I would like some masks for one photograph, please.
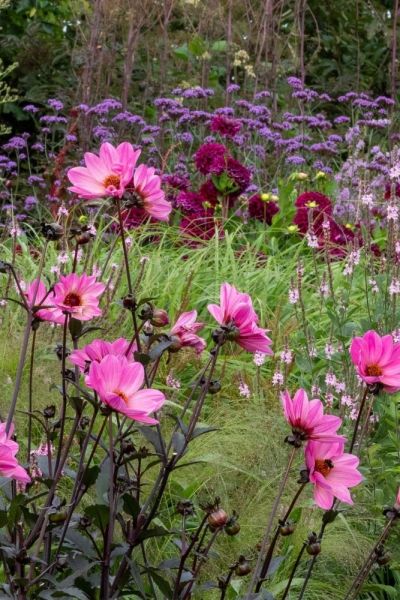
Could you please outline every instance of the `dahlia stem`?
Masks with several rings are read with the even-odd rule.
[[[28,432],[27,455],[27,461],[29,465],[32,443],[32,423],[33,401],[33,382],[34,360],[35,352],[36,334],[37,332],[35,328],[32,335],[31,350],[29,376],[28,402]]]
[[[281,599],[281,600],[285,600],[289,591],[294,577],[299,564],[308,543],[304,542],[301,549],[297,556],[296,560],[291,571],[288,582],[284,591],[284,593]]]
[[[260,573],[260,577],[255,590],[257,593],[261,587],[265,577],[267,576],[269,566],[271,562],[276,544],[280,536],[280,524],[278,524],[275,534],[269,547]],[[286,522],[290,515],[293,509],[307,482],[301,485],[295,494],[290,505],[285,514],[281,520],[284,524]]]
[[[317,555],[314,555],[311,560],[307,572],[298,600],[301,600],[303,597],[312,573],[315,563],[317,559]],[[327,524],[326,522],[323,522],[318,536],[318,540],[321,541]],[[331,511],[332,509],[333,511],[335,504],[336,500],[333,504]],[[303,550],[302,548],[301,553],[302,555]]]
[[[121,209],[120,199],[116,197],[116,201],[117,207],[120,232],[120,234],[124,257],[125,267],[129,294],[133,294],[133,290],[131,278],[129,266],[128,255],[125,238],[123,221]]]
[[[359,425],[365,404],[367,397],[369,392],[368,387],[366,387],[361,401],[360,406],[357,417],[354,427],[353,433],[349,449],[349,453],[352,453],[356,440],[358,431]]]
[[[58,467],[61,457],[62,445],[65,427],[65,423],[67,400],[67,388],[65,375],[66,361],[66,351],[67,335],[69,316],[68,314],[65,314],[65,318],[63,328],[62,355],[61,364],[62,386],[62,405],[60,417],[60,427],[59,444],[57,452],[55,471],[57,472]]]
[[[375,561],[377,548],[386,541],[390,533],[390,531],[396,517],[392,517],[388,522],[364,563],[355,579],[343,600],[355,600],[365,581]]]
[[[266,553],[273,524],[279,505],[279,503],[282,497],[289,475],[295,456],[297,448],[293,447],[289,457],[287,466],[283,476],[271,511],[269,517],[266,529],[258,557],[256,566],[246,595],[245,600],[250,600],[253,588],[258,585],[261,574],[260,573],[263,557]]]
[[[17,401],[22,380],[23,371],[25,363],[29,342],[29,340],[33,318],[32,312],[29,310],[27,314],[27,321],[22,342],[18,365],[16,375],[15,382],[11,404],[8,414],[6,424],[6,433],[8,434],[14,417]]]

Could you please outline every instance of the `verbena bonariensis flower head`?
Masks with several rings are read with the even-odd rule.
[[[52,292],[49,295],[44,284],[40,279],[35,279],[27,286],[24,292],[28,305],[31,309],[41,305],[46,306],[46,308],[34,309],[34,317],[43,321],[48,321],[60,324],[64,323],[65,317],[59,309],[53,308],[54,304],[53,300],[54,296]]]
[[[0,476],[14,479],[22,483],[28,483],[32,480],[25,469],[20,465],[15,457],[19,449],[19,445],[11,439],[14,429],[12,424],[7,435],[6,430],[6,423],[0,423]]]
[[[79,275],[74,273],[60,277],[60,281],[54,286],[54,296],[53,301],[54,305],[64,313],[70,314],[73,318],[83,321],[87,321],[102,314],[99,304],[99,299],[105,288],[104,284],[96,281],[96,276],[88,276],[85,274]]]
[[[199,355],[206,347],[206,343],[204,339],[197,335],[197,332],[204,327],[204,323],[196,322],[197,317],[197,313],[196,309],[191,311],[182,313],[177,320],[169,333],[176,339],[176,345],[175,350],[178,350],[183,347],[193,347]]]
[[[249,216],[263,222],[268,225],[271,225],[273,216],[279,212],[279,207],[277,203],[273,201],[263,201],[260,194],[255,194],[249,198],[248,204],[248,208]]]
[[[314,499],[317,505],[321,508],[327,510],[331,509],[335,498],[347,504],[353,504],[349,489],[359,484],[363,479],[362,475],[357,469],[359,462],[358,457],[347,453],[343,453],[343,444],[339,442],[335,443],[310,441],[307,445],[305,451],[305,455],[306,465],[309,472],[309,480],[314,486]]]
[[[380,336],[377,332],[370,330],[365,333],[362,337],[355,337],[352,341],[350,348],[351,359],[355,366],[358,374],[368,385],[375,385],[377,384],[390,394],[400,390],[400,343],[395,343],[391,335]]]
[[[322,232],[322,225],[326,216],[332,214],[332,203],[328,197],[318,192],[309,191],[311,192],[305,192],[298,197],[295,202],[297,209],[293,222],[297,225],[301,233],[306,234],[311,227],[316,235],[320,235]]]
[[[211,173],[215,173],[220,174],[222,171],[229,155],[227,148],[222,144],[212,142],[201,145],[194,155],[195,164],[200,173],[207,175]]]
[[[285,417],[292,429],[292,435],[287,438],[287,442],[299,447],[303,441],[310,440],[318,440],[333,443],[340,443],[344,444],[344,437],[340,436],[336,433],[342,422],[338,416],[324,414],[322,402],[318,399],[309,400],[307,394],[304,389],[300,388],[296,392],[292,399],[287,390],[280,395]]]
[[[228,283],[224,283],[221,287],[220,292],[220,306],[213,304],[209,304],[207,308],[212,315],[222,327],[227,339],[234,341],[243,348],[251,352],[262,352],[271,356],[273,353],[270,347],[272,343],[271,339],[266,335],[266,330],[261,328],[257,325],[258,321],[258,317],[254,310],[250,296],[247,294],[239,292],[236,288]]]
[[[101,339],[96,339],[81,349],[74,349],[68,358],[74,365],[78,366],[82,373],[88,371],[92,362],[100,362],[106,355],[126,356],[127,360],[132,360],[133,353],[136,349],[136,345],[135,343],[131,345],[125,338],[119,338],[113,342],[106,341]]]
[[[121,198],[124,193],[126,187],[132,179],[133,171],[140,154],[140,150],[134,150],[132,145],[126,141],[115,147],[108,142],[104,142],[100,147],[99,156],[93,153],[87,152],[84,156],[86,167],[72,167],[67,173],[68,178],[73,185],[68,189],[81,197],[87,199],[109,196]]]
[[[146,214],[154,219],[162,221],[167,221],[172,210],[172,204],[165,199],[165,194],[161,187],[162,178],[155,174],[155,168],[141,164],[134,171],[132,186],[129,186],[128,191],[132,194],[134,207],[143,210]]]
[[[93,389],[98,393],[100,400],[116,411],[125,415],[131,419],[148,424],[158,424],[157,420],[148,415],[157,410],[165,403],[164,393],[154,389],[141,389],[144,381],[144,369],[141,363],[128,361],[126,357],[109,354],[99,362],[92,362],[87,376],[85,380],[87,386]]]

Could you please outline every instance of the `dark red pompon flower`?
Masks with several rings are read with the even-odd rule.
[[[215,115],[212,119],[210,123],[210,130],[223,136],[230,138],[234,137],[240,130],[242,126],[241,122],[239,120],[230,118],[223,115]]]
[[[279,212],[279,207],[277,203],[273,201],[263,201],[260,194],[255,194],[249,198],[248,210],[250,218],[254,218],[268,225],[271,225],[273,216]]]
[[[302,194],[295,200],[295,205],[297,209],[293,222],[298,226],[299,230],[302,234],[306,234],[311,228],[316,236],[321,235],[324,218],[332,214],[332,202],[328,197],[318,192],[309,191]]]

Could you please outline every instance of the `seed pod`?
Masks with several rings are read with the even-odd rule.
[[[54,418],[56,410],[56,409],[55,405],[48,405],[43,411],[43,416],[47,419],[49,419]]]
[[[189,516],[194,514],[194,508],[193,503],[189,500],[182,500],[177,503],[176,508],[177,513],[178,513],[184,516]]]

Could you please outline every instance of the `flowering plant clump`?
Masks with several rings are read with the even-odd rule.
[[[382,577],[385,594],[399,575],[390,562],[391,533],[400,518],[398,417],[397,394],[400,390],[400,339],[398,297],[400,293],[400,155],[392,135],[390,98],[350,92],[338,98],[311,89],[295,76],[285,82],[286,104],[267,90],[258,90],[250,102],[234,82],[226,87],[223,102],[212,88],[180,86],[136,115],[114,98],[66,110],[63,103],[51,98],[47,107],[23,106],[35,129],[2,142],[0,158],[1,239],[0,282],[0,325],[4,340],[0,451],[2,537],[0,541],[1,591],[8,597],[36,599],[55,597],[158,600],[239,599],[307,597],[311,578],[321,577],[320,554],[337,570],[346,600],[354,600],[371,574],[375,588]],[[352,543],[352,560],[343,566],[325,539],[338,515],[343,514]],[[338,525],[334,539],[346,536]],[[379,506],[385,495],[390,506]]]

